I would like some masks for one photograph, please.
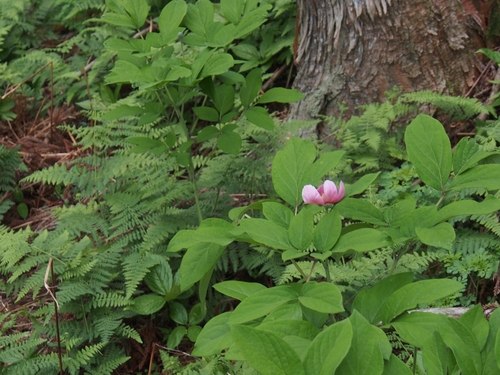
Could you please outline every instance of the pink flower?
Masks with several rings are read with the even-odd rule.
[[[317,189],[311,185],[307,185],[303,187],[302,194],[303,199],[306,204],[313,204],[322,206],[328,204],[333,204],[339,202],[344,196],[345,192],[345,188],[343,182],[340,183],[338,188],[332,181],[327,180]]]

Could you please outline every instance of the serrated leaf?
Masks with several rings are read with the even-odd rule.
[[[171,268],[166,260],[161,260],[158,264],[151,268],[147,274],[144,279],[149,288],[154,292],[162,296],[166,296],[171,290],[173,286],[173,276]]]

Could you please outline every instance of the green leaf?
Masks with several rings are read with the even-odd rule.
[[[237,26],[236,32],[234,36],[235,39],[240,39],[256,29],[266,21],[267,15],[267,9],[272,7],[269,5],[260,5],[259,8],[252,10],[248,12],[246,10],[243,17]]]
[[[135,52],[136,48],[132,46],[129,42],[122,39],[115,38],[112,38],[108,39],[103,43],[105,47],[109,50],[120,51]]]
[[[213,54],[204,65],[198,78],[198,79],[202,79],[209,76],[218,75],[222,74],[226,72],[234,65],[234,61],[232,56],[226,53]]]
[[[321,252],[326,252],[332,249],[337,242],[340,236],[342,227],[342,221],[340,216],[336,207],[334,209],[321,218],[316,227],[314,231],[314,235],[313,242],[316,249]]]
[[[148,294],[137,297],[133,300],[131,305],[127,308],[141,315],[150,315],[162,309],[166,302],[165,298],[161,296],[154,294]]]
[[[220,219],[205,219],[200,226],[195,231],[191,230],[181,230],[176,233],[170,242],[167,248],[167,252],[177,252],[183,249],[186,249],[200,243],[214,243],[222,246],[226,246],[234,240],[230,232],[234,227],[229,223]]]
[[[455,238],[455,233],[454,229],[452,225],[446,222],[438,224],[431,228],[424,228],[416,227],[415,230],[418,237],[422,242],[427,245],[446,249],[451,250],[453,242]]]
[[[182,340],[183,338],[187,333],[187,328],[184,326],[178,326],[168,335],[167,346],[169,348],[174,348],[178,346]]]
[[[284,205],[276,202],[265,202],[262,204],[263,208],[263,213],[266,218],[271,221],[287,229],[289,228],[290,223],[292,216],[293,218],[293,213],[291,209]]]
[[[342,158],[345,152],[340,150],[322,154],[319,159],[314,162],[312,166],[307,172],[303,180],[304,185],[309,184],[316,186],[320,180],[322,180],[325,175],[336,167]]]
[[[478,165],[455,177],[451,182],[449,186],[450,189],[458,191],[467,188],[483,188],[487,190],[497,190],[500,185],[500,165],[496,164],[488,164],[484,165]]]
[[[113,68],[109,74],[105,76],[105,84],[130,83],[135,83],[140,84],[147,80],[141,70],[134,64],[128,61],[118,60]]]
[[[274,122],[266,109],[262,107],[256,106],[248,109],[244,111],[244,114],[249,121],[257,126],[262,128],[266,130],[274,130]]]
[[[371,203],[365,200],[358,199],[352,198],[345,198],[337,204],[336,207],[339,211],[340,215],[344,217],[377,225],[386,225],[383,213]]]
[[[447,375],[447,349],[445,344],[438,331],[434,331],[428,339],[426,344],[422,350],[422,355],[423,361],[427,375]]]
[[[149,6],[146,0],[122,0],[125,10],[129,13],[133,23],[136,29],[138,29],[143,26],[145,22],[149,12]]]
[[[288,231],[290,243],[297,249],[302,250],[306,250],[311,245],[313,238],[314,219],[313,214],[313,210],[311,210],[306,207],[304,207],[299,213],[291,218],[289,230]]]
[[[433,333],[438,330],[441,325],[446,324],[447,316],[440,314],[435,314],[428,312],[414,312],[410,313],[406,313],[401,315],[391,322],[391,324],[396,330],[403,340],[414,346],[421,348],[426,348]]]
[[[201,303],[196,303],[191,309],[189,313],[188,320],[189,325],[195,325],[200,323],[205,318],[206,314],[206,307]]]
[[[191,355],[206,357],[219,354],[225,349],[232,346],[232,341],[230,329],[228,322],[231,312],[227,312],[216,316],[210,320],[207,323],[197,337],[194,349]]]
[[[458,319],[463,325],[469,329],[475,338],[478,344],[478,349],[482,350],[486,343],[488,336],[489,330],[489,326],[488,322],[484,316],[482,306],[479,304],[469,310]]]
[[[500,369],[500,330],[498,330],[496,335],[494,351],[497,362],[497,365]]]
[[[313,340],[319,333],[319,329],[307,321],[295,319],[280,319],[263,322],[256,329],[272,332],[281,338],[284,338],[288,336],[292,336],[296,338],[301,338],[309,340]],[[287,306],[284,305],[280,307]]]
[[[262,284],[258,283],[238,281],[234,280],[231,280],[218,283],[213,286],[217,291],[228,296],[236,299],[242,301],[249,296],[259,291],[266,289]]]
[[[284,149],[277,152],[272,165],[272,179],[275,190],[279,196],[293,207],[298,206],[302,200],[301,194],[304,186],[304,177],[310,168],[316,157],[316,149],[312,143],[298,138],[291,138],[288,142]]]
[[[235,96],[235,92],[233,87],[228,85],[221,85],[216,88],[214,95],[214,102],[215,106],[221,115],[224,115],[232,109],[234,105]]]
[[[172,271],[167,260],[162,259],[158,264],[151,268],[147,274],[144,279],[149,288],[154,292],[162,296],[167,296],[171,290],[173,286],[173,276]]]
[[[350,319],[346,319],[328,327],[315,337],[306,354],[304,361],[304,366],[306,370],[306,374],[325,375],[333,374],[347,354],[350,348],[353,332]]]
[[[128,142],[135,145],[129,152],[136,153],[141,153],[147,151],[151,151],[154,155],[159,155],[169,149],[161,140],[153,139],[146,137],[129,137],[125,140]]]
[[[319,283],[311,281],[303,285],[298,299],[301,304],[312,310],[324,313],[333,314],[344,311],[342,303],[342,297],[339,288],[333,284],[322,282],[324,283]]]
[[[463,374],[472,375],[482,375],[482,359],[477,342],[470,330],[457,320],[452,318],[446,319],[446,323],[439,327],[439,332],[445,343],[452,351],[459,367]]]
[[[500,337],[499,333],[500,331],[500,309],[497,308],[489,317],[489,331],[487,340],[482,352],[484,365],[483,370],[483,374],[492,374],[500,372]],[[497,341],[498,343],[498,353],[495,353],[495,345]]]
[[[208,0],[199,0],[195,5],[189,4],[188,9],[183,21],[185,26],[195,33],[205,38],[209,32],[210,28],[214,22],[214,8],[212,3]]]
[[[301,92],[295,89],[289,89],[278,87],[277,88],[273,88],[264,93],[257,101],[258,104],[262,104],[274,102],[283,103],[288,103],[295,102],[300,100],[305,96]]]
[[[219,113],[214,108],[208,107],[194,107],[192,108],[196,115],[198,117],[202,120],[214,122],[218,122],[219,118]]]
[[[457,176],[462,173],[469,169],[482,160],[489,156],[495,154],[495,153],[483,151],[479,149],[479,147],[476,143],[475,139],[462,138],[456,147],[453,156],[453,167],[454,175]]]
[[[297,299],[297,293],[288,285],[284,286],[278,286],[262,290],[252,294],[243,300],[236,308],[233,312],[229,320],[229,324],[241,324],[261,317],[269,313],[278,307],[290,301]]]
[[[361,290],[357,295],[352,305],[352,309],[357,311],[361,314],[372,324],[378,324],[377,317],[382,307],[387,299],[393,292],[402,287],[413,282],[413,274],[408,272],[409,273],[401,273],[390,276],[378,282],[372,287]]]
[[[245,84],[241,86],[240,91],[240,99],[242,104],[246,109],[250,106],[258,94],[262,86],[262,71],[259,67],[251,71],[245,78]],[[229,0],[228,1],[235,4],[240,2]]]
[[[424,206],[417,209],[411,210],[409,214],[402,220],[400,222],[401,231],[404,236],[408,237],[412,237],[416,236],[415,229],[416,227],[425,228],[430,228],[440,221],[438,219],[437,208],[434,206]]]
[[[416,205],[416,201],[414,197],[410,196],[405,199],[400,201],[397,203],[386,208],[384,212],[384,220],[391,226],[396,228],[400,226],[403,220],[414,210]]]
[[[449,178],[452,166],[452,155],[450,141],[440,122],[425,114],[419,114],[411,123],[407,128],[405,134],[405,141],[409,158],[412,163],[415,167],[418,175],[424,183],[438,190],[443,190],[445,184]]]
[[[178,28],[187,12],[188,7],[184,0],[173,0],[166,5],[162,10],[158,19],[158,26],[164,42],[168,44],[169,43],[177,39],[177,32]]]
[[[197,142],[203,142],[214,138],[221,134],[220,130],[218,129],[214,126],[206,126],[198,133],[197,138]]]
[[[171,319],[178,324],[185,325],[188,323],[188,314],[186,308],[181,304],[178,302],[174,301],[170,303],[170,311],[169,309],[170,317]]]
[[[235,344],[238,348],[247,362],[260,373],[264,375],[305,375],[303,366],[299,357],[290,345],[273,333],[246,326],[237,326],[231,326],[231,330]]]
[[[239,23],[244,6],[244,2],[240,1],[228,0],[221,0],[220,4],[222,13],[227,20],[233,24],[236,25]]]
[[[363,316],[354,310],[350,318],[352,329],[352,338],[351,345],[347,354],[337,369],[336,373],[344,375],[380,375],[383,371],[384,363],[382,349],[383,342],[381,342],[379,333],[380,329],[369,324]]]
[[[308,253],[304,251],[294,250],[287,250],[282,253],[282,260],[285,262],[292,259],[297,259],[302,258],[308,256]]]
[[[188,337],[190,341],[195,342],[200,333],[202,329],[203,328],[197,325],[190,325],[187,331],[187,337]]]
[[[253,240],[257,242],[275,249],[284,250],[288,250],[293,248],[289,241],[288,231],[281,226],[271,221],[262,219],[255,219],[245,219],[240,222],[241,227]]]
[[[375,319],[383,322],[384,324],[389,322],[405,311],[416,307],[420,304],[433,302],[433,301],[447,297],[463,289],[463,285],[457,281],[449,279],[432,279],[430,280],[424,280],[402,286],[393,293],[387,299]]]
[[[225,247],[219,245],[214,243],[200,243],[191,247],[190,247],[184,255],[181,262],[179,272],[181,279],[181,290],[185,290],[187,289],[196,282],[202,279],[205,274],[213,268],[224,252]]]
[[[386,233],[370,228],[363,228],[361,229],[357,229],[345,234],[341,235],[331,252],[338,253],[343,253],[352,250],[358,252],[364,252],[392,245],[391,242]]]
[[[217,144],[220,149],[225,152],[231,154],[237,155],[240,151],[242,143],[242,139],[239,134],[231,131],[231,132],[224,133],[219,136],[217,140]]]
[[[346,184],[345,189],[345,197],[349,197],[355,195],[361,194],[362,193],[373,183],[380,173],[381,172],[377,172],[377,173],[366,174],[353,184],[351,185]]]
[[[463,200],[451,203],[445,206],[440,210],[439,210],[437,215],[436,220],[440,221],[444,221],[452,218],[457,216],[474,215],[480,215],[492,213],[500,210],[500,199],[496,198],[493,196],[488,196],[485,200],[481,202],[477,202],[472,200]]]
[[[393,354],[391,354],[389,361],[385,363],[385,367],[383,373],[383,375],[412,375],[412,371],[410,369],[406,364]],[[427,373],[427,375],[432,375],[429,373]],[[443,374],[441,375],[445,375],[447,374]]]
[[[19,203],[16,208],[17,208],[17,212],[22,219],[26,219],[28,217],[29,213],[29,209],[26,203]]]
[[[142,108],[135,106],[124,105],[120,105],[120,106],[113,109],[107,112],[100,117],[104,120],[110,120],[119,119],[123,117],[139,115],[144,113],[144,110]]]
[[[135,24],[129,15],[110,13],[104,13],[100,18],[100,20],[109,23],[109,24],[122,27],[135,28]]]

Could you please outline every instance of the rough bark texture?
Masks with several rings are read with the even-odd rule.
[[[306,98],[291,108],[291,118],[306,120],[316,118],[319,114],[334,115],[338,113],[338,103],[345,102],[350,112],[360,105],[384,100],[384,93],[396,86],[405,92],[427,89],[455,95],[463,95],[472,86],[480,68],[479,58],[475,53],[483,44],[484,21],[481,17],[484,0],[298,0],[299,46],[296,59],[298,71],[294,86],[306,94]]]

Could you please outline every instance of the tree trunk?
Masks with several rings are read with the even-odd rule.
[[[305,120],[313,119],[320,115],[335,115],[339,113],[338,104],[345,102],[349,115],[360,105],[384,100],[384,93],[397,87],[404,92],[427,90],[454,95],[464,95],[474,83],[481,66],[476,50],[484,46],[484,28],[485,0],[298,0],[299,45],[296,57],[298,71],[294,86],[307,96],[291,108],[291,118]]]

